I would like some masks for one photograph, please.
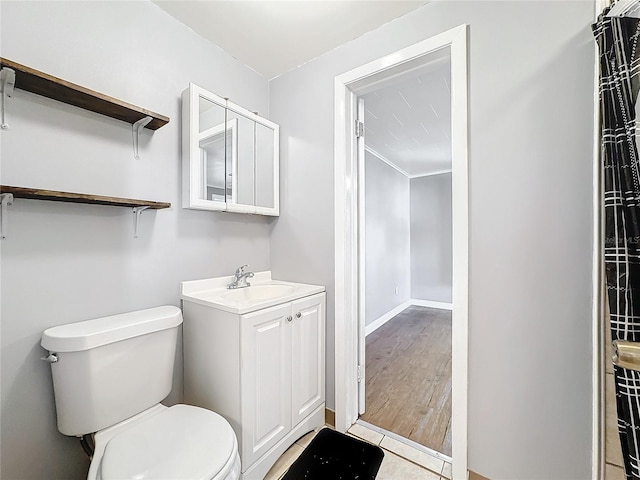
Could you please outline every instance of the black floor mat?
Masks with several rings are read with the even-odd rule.
[[[291,466],[288,471],[281,480],[374,480],[380,467],[384,454],[381,448],[335,431],[325,427],[317,434],[295,462]]]

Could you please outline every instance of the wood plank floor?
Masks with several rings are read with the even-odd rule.
[[[451,311],[412,306],[406,309],[366,338],[366,412],[360,419],[414,441],[441,453],[451,456]]]

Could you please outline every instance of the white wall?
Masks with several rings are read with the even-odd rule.
[[[452,301],[452,178],[450,173],[414,178],[410,180],[411,264],[411,299],[448,303]]]
[[[1,2],[1,56],[171,117],[171,123],[152,134],[143,133],[140,161],[132,158],[131,125],[17,90],[7,106],[11,129],[1,133],[2,183],[172,202],[171,209],[142,213],[138,240],[133,238],[133,216],[130,209],[36,201],[16,200],[9,213],[9,237],[1,241],[1,302],[2,479],[86,479],[87,460],[76,439],[65,437],[57,432],[49,365],[39,359],[44,353],[39,344],[41,332],[47,327],[162,304],[179,305],[179,281],[231,274],[238,265],[248,263],[255,270],[269,269],[271,220],[265,217],[185,210],[180,207],[180,95],[190,80],[253,111],[268,112],[268,84],[265,80],[149,2]],[[170,402],[181,399],[182,383],[178,374]],[[179,360],[175,371],[179,374],[183,366]]]
[[[542,2],[435,1],[271,81],[271,118],[281,125],[282,205],[272,236],[271,261],[275,276],[327,285],[327,399],[332,407],[334,366],[333,84],[336,75],[463,23],[469,24],[470,223],[469,468],[492,479],[590,479],[591,417],[591,182],[594,48],[590,30],[594,9],[593,1]]]
[[[410,298],[411,288],[410,210],[410,179],[368,152],[365,157],[365,319],[365,325],[370,324]],[[397,286],[398,294],[394,293]]]

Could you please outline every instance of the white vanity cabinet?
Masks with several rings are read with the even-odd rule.
[[[317,295],[242,316],[241,343],[245,350],[241,380],[243,395],[242,415],[243,425],[242,460],[251,464],[265,453],[291,430],[324,403],[324,314],[325,293]]]
[[[235,313],[215,308],[198,299],[183,294],[184,393],[186,403],[208,408],[221,414],[230,422],[238,438],[242,467],[242,478],[248,480],[261,480],[282,453],[302,435],[323,425],[325,412],[325,296],[322,292],[245,313]]]

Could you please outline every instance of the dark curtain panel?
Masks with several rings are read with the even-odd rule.
[[[638,45],[640,20],[633,18],[618,17],[610,18],[601,16],[593,29],[600,53],[601,157],[604,167],[605,238],[604,251],[606,278],[610,312],[610,326],[613,339],[640,342],[640,173],[636,140],[636,121],[635,106],[638,95],[640,67]],[[640,372],[614,367],[619,431],[627,479],[640,479]]]

